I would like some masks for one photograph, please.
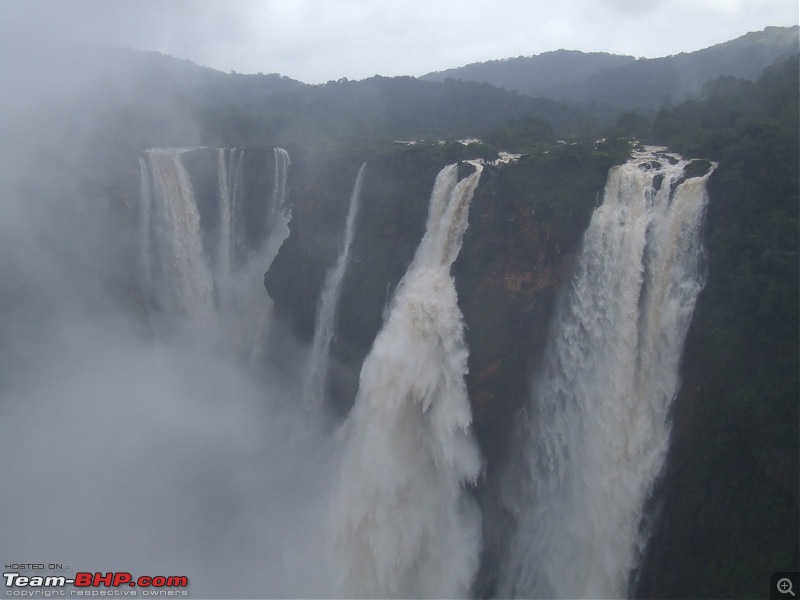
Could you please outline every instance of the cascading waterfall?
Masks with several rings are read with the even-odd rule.
[[[217,149],[218,225],[214,251],[206,258],[203,248],[199,214],[190,180],[181,160],[184,149],[150,149],[140,161],[141,218],[143,245],[141,270],[148,307],[162,312],[192,315],[211,313],[216,299],[217,316],[235,339],[242,339],[248,347],[255,346],[252,330],[259,314],[265,313],[262,278],[288,234],[287,180],[290,161],[288,153],[282,148],[275,148],[275,178],[272,195],[266,201],[264,237],[255,252],[246,249],[246,236],[241,221],[241,196],[244,148],[220,149]],[[257,329],[262,330],[266,326],[262,322]]]
[[[229,158],[227,171],[228,175],[231,180],[230,204],[231,208],[229,251],[231,263],[231,269],[241,262],[242,258],[245,254],[243,234],[239,225],[239,215],[241,203],[241,184],[243,171],[245,148],[231,148],[229,151]]]
[[[289,153],[284,149],[276,147],[274,151],[274,161],[275,177],[270,208],[268,212],[266,227],[266,238],[263,256],[266,270],[268,269],[278,252],[282,244],[289,236],[288,224],[291,216],[286,200],[287,196],[286,192],[289,168],[291,164]]]
[[[275,176],[272,197],[272,206],[271,213],[273,218],[270,220],[275,221],[276,217],[285,211],[286,207],[285,203],[288,174],[291,163],[290,157],[287,151],[279,146],[273,149],[274,155],[274,166]]]
[[[475,162],[476,172],[456,184],[458,165],[446,166],[435,179],[425,234],[410,266],[396,292],[388,317],[363,365],[357,399],[343,431],[346,436],[338,484],[332,506],[333,570],[341,597],[466,597],[479,564],[481,515],[464,487],[477,479],[481,466],[479,451],[470,432],[471,414],[464,378],[467,371],[468,350],[464,340],[464,325],[450,268],[459,251],[466,226],[469,205],[483,167]]]
[[[240,185],[242,174],[242,156],[245,149],[235,148],[217,148],[218,205],[219,221],[214,279],[218,308],[224,313],[236,299],[231,297],[235,290],[234,274],[241,266],[240,262],[243,254],[243,235],[238,226],[240,199]]]
[[[260,353],[271,312],[271,300],[264,294],[263,277],[289,233],[288,224],[290,216],[287,199],[287,181],[291,159],[285,149],[274,148],[275,178],[271,195],[263,199],[265,225],[258,247],[249,249],[243,219],[242,184],[245,148],[217,148],[216,152],[218,225],[215,239],[204,241],[213,245],[207,256],[204,251],[199,214],[189,176],[182,163],[181,154],[189,149],[150,149],[140,160],[141,227],[143,243],[141,271],[146,304],[151,314],[212,315],[227,339],[242,352],[256,360]]]
[[[213,280],[205,260],[200,228],[200,219],[189,177],[182,163],[180,149],[150,149],[146,154],[147,172],[142,174],[143,230],[146,237],[144,262],[148,266],[146,275],[149,285],[145,294],[151,294],[153,306],[162,312],[194,315],[207,314],[212,308]]]
[[[291,163],[290,156],[285,149],[277,147],[273,149],[274,157],[274,181],[270,207],[267,213],[265,228],[265,240],[261,251],[258,256],[259,268],[262,273],[268,270],[278,253],[283,243],[289,236],[289,222],[291,218],[291,214],[287,200],[287,185],[289,170]],[[250,363],[255,363],[260,359],[266,333],[272,312],[272,301],[268,294],[264,295],[263,287],[259,278],[259,296],[262,300],[263,308],[261,308],[250,350]]]
[[[273,213],[277,213],[278,210],[283,208],[283,201],[285,197],[288,172],[289,167],[291,163],[290,157],[288,153],[284,148],[274,147],[275,177],[273,191]]]
[[[349,261],[358,209],[362,181],[366,166],[366,161],[359,170],[350,199],[343,242],[337,262],[327,271],[318,305],[313,342],[307,376],[304,386],[303,396],[306,404],[312,407],[322,405],[326,386],[330,345],[334,334],[336,311],[341,292],[342,283]]]
[[[215,275],[221,279],[228,277],[234,269],[235,265],[240,258],[242,241],[238,223],[238,216],[240,200],[240,186],[241,182],[244,148],[217,148],[217,165],[219,228],[217,236],[216,268]]]
[[[233,210],[229,177],[224,148],[217,148],[219,202],[219,229],[217,255],[217,271],[219,279],[225,279],[229,276],[231,269],[233,231],[232,226],[232,218]],[[233,164],[235,148],[231,153],[231,161]]]
[[[142,156],[138,156],[138,160],[140,169],[140,197],[139,199],[141,231],[140,264],[142,283],[144,292],[143,296],[148,312],[151,310],[149,292],[152,288],[152,259],[150,255],[150,206],[152,202],[152,193],[150,187],[150,179],[146,162]]]
[[[628,163],[610,170],[602,205],[596,209],[586,233],[576,273],[558,308],[542,364],[534,380],[525,428],[521,468],[507,478],[504,502],[518,521],[501,576],[500,596],[551,598],[606,598],[626,596],[629,577],[642,544],[639,531],[644,502],[667,454],[669,430],[668,410],[679,383],[678,367],[685,337],[703,281],[701,229],[707,200],[705,186],[708,175],[682,181],[686,161],[652,151],[639,153]]]

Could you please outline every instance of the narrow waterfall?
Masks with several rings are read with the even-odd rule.
[[[230,151],[228,172],[232,177],[231,206],[231,260],[236,265],[240,264],[247,255],[243,233],[243,229],[240,225],[240,213],[242,202],[241,181],[242,183],[245,148],[232,148]]]
[[[304,386],[304,401],[309,406],[318,406],[323,402],[326,386],[330,345],[334,334],[336,311],[341,292],[342,281],[348,265],[358,209],[362,181],[366,166],[366,161],[359,170],[350,199],[343,242],[337,262],[327,271],[318,305],[313,342],[307,377]]]
[[[289,237],[289,229],[288,224],[291,217],[287,203],[287,184],[289,169],[291,163],[289,154],[285,149],[276,147],[274,151],[274,169],[275,175],[271,202],[267,217],[266,230],[263,255],[264,269],[268,269],[283,243]]]
[[[272,198],[272,205],[271,212],[273,216],[277,216],[284,211],[287,185],[288,173],[291,162],[288,152],[284,148],[276,147],[274,150],[274,168],[275,174]]]
[[[139,217],[141,230],[140,243],[140,269],[144,303],[149,314],[152,307],[149,293],[152,288],[152,265],[150,233],[151,226],[150,207],[152,203],[152,196],[149,173],[146,161],[143,157],[139,156],[140,177],[139,188],[140,192],[139,203]]]
[[[518,522],[502,572],[500,594],[504,597],[567,598],[612,598],[626,596],[629,577],[641,545],[639,530],[644,502],[665,459],[669,434],[669,408],[679,384],[678,368],[685,337],[703,282],[701,229],[707,201],[706,186],[707,176],[683,180],[686,161],[652,151],[639,153],[628,163],[610,170],[602,205],[596,209],[584,237],[582,251],[574,276],[557,309],[543,361],[534,378],[525,427],[521,467],[506,479],[504,502]]]
[[[270,221],[274,223],[278,221],[278,218],[286,212],[286,186],[289,176],[289,168],[292,162],[287,151],[282,148],[276,148],[272,151],[275,157],[275,182],[272,188],[272,205]],[[268,227],[272,225],[268,224]]]
[[[145,263],[151,266],[147,273],[149,287],[145,293],[150,295],[154,307],[159,311],[191,315],[207,314],[212,308],[213,280],[205,259],[200,228],[200,219],[189,177],[181,161],[181,149],[151,149],[146,154],[148,176],[142,176],[143,214],[146,218],[142,228],[146,237]]]
[[[464,340],[464,325],[450,268],[460,249],[471,199],[479,181],[483,166],[475,162],[476,172],[457,183],[457,165],[446,166],[437,176],[432,193],[425,235],[394,297],[389,315],[364,363],[355,405],[344,427],[345,442],[337,487],[332,507],[333,571],[338,583],[337,595],[344,597],[467,597],[478,566],[481,540],[481,518],[477,507],[464,487],[477,479],[481,468],[480,453],[470,431],[471,415],[464,378],[467,371],[468,350]]]
[[[217,276],[223,280],[230,276],[232,255],[232,242],[234,238],[232,226],[233,211],[229,175],[224,148],[217,148],[219,202],[219,228],[217,252]],[[235,150],[231,150],[231,162],[233,163]]]
[[[258,270],[261,275],[268,270],[278,253],[282,245],[289,235],[289,222],[291,218],[287,192],[287,184],[291,162],[289,154],[285,149],[277,147],[273,149],[274,163],[274,181],[270,204],[266,216],[265,235],[261,250],[258,255]],[[264,293],[262,282],[263,278],[259,277],[258,282],[260,302],[260,312],[251,345],[250,354],[250,362],[256,364],[262,357],[264,342],[272,313],[272,299]]]

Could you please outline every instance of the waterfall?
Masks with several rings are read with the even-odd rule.
[[[277,255],[283,243],[289,236],[289,223],[291,216],[287,195],[287,183],[291,162],[289,154],[285,149],[277,147],[273,149],[274,161],[274,181],[270,204],[267,213],[265,227],[265,237],[261,251],[258,256],[258,269],[261,274],[269,268]],[[255,365],[262,357],[266,336],[272,313],[272,299],[264,292],[262,283],[263,279],[259,278],[258,282],[262,307],[257,322],[250,349],[250,362]]]
[[[703,281],[701,230],[707,199],[705,187],[708,176],[683,180],[685,161],[661,153],[641,152],[626,164],[610,170],[602,205],[596,209],[584,237],[582,252],[573,278],[558,307],[541,366],[534,378],[525,428],[521,467],[506,479],[504,502],[518,521],[501,576],[500,596],[551,598],[609,598],[626,596],[629,577],[643,541],[639,534],[643,505],[666,456],[669,432],[669,408],[679,384],[678,368],[684,340]]]
[[[358,209],[360,193],[363,176],[366,166],[365,161],[358,172],[350,200],[343,243],[337,261],[327,272],[318,305],[313,343],[308,372],[304,387],[304,400],[308,406],[318,406],[323,402],[326,385],[330,346],[335,328],[336,311],[341,291],[342,281],[348,265]]]
[[[143,215],[147,217],[143,226],[146,248],[147,282],[149,286],[145,293],[151,295],[154,307],[163,312],[193,315],[204,314],[211,311],[213,282],[204,254],[200,228],[200,219],[189,177],[181,161],[181,149],[151,149],[146,154],[149,176],[142,176]]]
[[[235,280],[242,265],[242,257],[247,255],[244,234],[240,229],[239,223],[240,219],[242,164],[243,148],[217,148],[218,205],[219,222],[214,280],[217,300],[220,308],[223,312],[230,308],[231,302],[235,302]]]
[[[284,149],[275,147],[274,152],[274,165],[275,175],[271,202],[266,225],[265,247],[263,252],[264,268],[268,269],[278,252],[282,244],[289,236],[288,224],[291,216],[287,203],[286,193],[289,168],[291,164],[289,153]]]
[[[457,165],[446,166],[435,179],[425,234],[411,264],[396,291],[388,317],[364,363],[357,398],[342,432],[346,435],[339,478],[332,507],[333,569],[338,584],[337,595],[344,597],[467,597],[478,566],[481,522],[477,507],[464,488],[476,480],[481,468],[480,454],[470,432],[471,414],[464,378],[467,371],[468,350],[464,340],[464,325],[450,268],[460,249],[462,236],[466,228],[469,205],[483,167],[475,162],[476,172],[457,183]]]
[[[231,216],[230,229],[231,233],[230,246],[230,252],[232,265],[239,265],[246,254],[244,233],[242,229],[239,225],[240,218],[240,208],[242,204],[241,197],[241,185],[244,161],[245,148],[230,148],[228,171],[230,177],[232,177],[232,188],[230,200],[231,206]]]
[[[140,262],[143,296],[146,308],[149,314],[151,308],[149,294],[152,287],[152,261],[150,245],[150,208],[152,201],[152,193],[150,187],[150,179],[146,162],[142,156],[138,156],[138,160],[140,169],[140,192],[139,207],[140,211],[139,215],[141,226]]]
[[[229,177],[224,148],[217,148],[219,203],[219,229],[217,255],[217,276],[224,280],[230,275],[231,267],[233,230],[232,229],[232,216],[233,212]],[[231,153],[231,163],[234,159],[235,148]]]
[[[274,168],[275,174],[272,197],[272,213],[274,217],[285,209],[285,202],[288,171],[291,161],[288,153],[284,148],[277,147],[273,149],[274,155]]]
[[[257,247],[248,247],[243,198],[244,148],[216,148],[218,225],[215,238],[205,241],[213,246],[206,257],[200,225],[200,217],[188,173],[182,164],[181,155],[186,149],[150,149],[140,161],[141,228],[143,243],[141,272],[148,311],[190,315],[213,315],[218,326],[238,350],[256,360],[260,354],[271,311],[271,301],[264,291],[263,277],[289,233],[288,224],[290,213],[287,200],[287,184],[290,162],[289,154],[282,148],[274,148],[275,176],[271,194],[263,198],[264,231]]]

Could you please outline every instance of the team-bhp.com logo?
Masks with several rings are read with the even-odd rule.
[[[31,597],[47,597],[67,594],[62,589],[69,586],[82,589],[70,589],[69,596],[137,596],[136,591],[125,588],[142,588],[141,596],[188,596],[187,592],[181,588],[188,587],[188,576],[141,576],[134,578],[129,572],[115,572],[101,573],[79,572],[70,578],[63,576],[35,576],[23,575],[17,572],[3,572],[6,588],[15,588],[11,590],[6,589],[6,596]],[[116,588],[112,590],[96,588]]]

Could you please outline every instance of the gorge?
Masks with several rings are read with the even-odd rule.
[[[238,104],[212,101],[213,94],[165,95],[150,83],[153,115],[142,116],[122,92],[108,101],[110,117],[70,118],[13,107],[37,126],[9,128],[0,181],[10,200],[3,205],[0,268],[0,448],[7,457],[1,503],[16,518],[3,520],[0,539],[19,556],[57,560],[81,569],[188,575],[193,597],[746,597],[761,594],[773,571],[792,571],[798,562],[797,417],[797,55],[766,68],[757,82],[723,76],[706,84],[701,98],[605,122],[602,109],[533,99],[481,84],[381,78],[278,91],[259,113],[254,90]]]

